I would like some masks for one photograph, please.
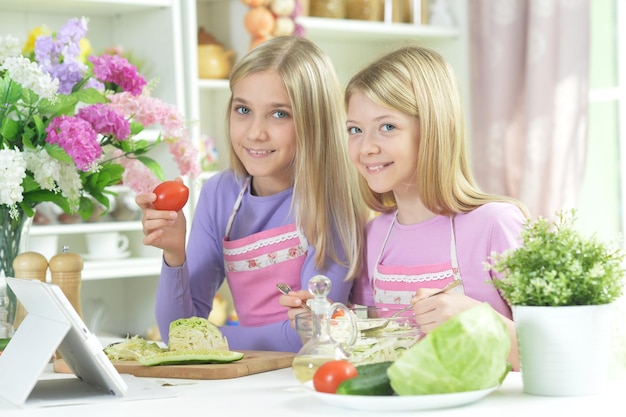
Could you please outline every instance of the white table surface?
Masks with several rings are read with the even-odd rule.
[[[511,372],[501,387],[487,396],[474,403],[455,408],[404,412],[380,412],[362,411],[340,408],[322,402],[296,380],[289,368],[242,377],[224,380],[194,380],[146,378],[162,386],[163,390],[175,393],[175,397],[146,400],[127,400],[116,398],[99,403],[11,410],[0,408],[0,415],[4,417],[13,416],[28,417],[32,416],[67,417],[112,417],[137,415],[178,417],[185,416],[222,416],[240,415],[253,416],[260,413],[274,413],[278,416],[388,416],[397,415],[485,417],[490,416],[519,416],[536,417],[549,416],[564,417],[568,415],[625,416],[624,400],[626,396],[626,379],[611,379],[603,393],[597,395],[572,397],[545,397],[523,394],[521,375],[516,372]],[[42,374],[42,379],[72,378],[73,375],[55,374],[50,367]]]

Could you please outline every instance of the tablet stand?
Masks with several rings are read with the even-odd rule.
[[[0,395],[12,403],[19,405],[24,404],[38,381],[41,374],[68,333],[71,326],[69,319],[60,315],[56,316],[44,317],[32,315],[27,315],[20,325],[6,348],[0,357]]]
[[[28,313],[0,357],[0,398],[18,406],[32,405],[50,399],[50,389],[41,390],[39,386],[46,385],[71,385],[72,389],[64,391],[61,400],[76,400],[79,395],[86,392],[98,398],[112,398],[124,396],[128,388],[127,384],[104,353],[101,345],[96,336],[88,329],[58,285],[50,284],[37,280],[6,277],[8,283]],[[77,378],[60,381],[56,379],[40,381],[41,375],[56,351],[60,352],[69,367]],[[56,398],[62,396],[58,390],[52,396]]]

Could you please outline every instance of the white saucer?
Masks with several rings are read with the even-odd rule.
[[[124,252],[112,254],[113,253],[105,254],[107,253],[99,254],[84,254],[80,255],[82,256],[84,260],[95,261],[106,260],[117,259],[121,259],[126,258],[130,256],[130,251],[124,251]]]

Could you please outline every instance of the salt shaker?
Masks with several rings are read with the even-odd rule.
[[[42,254],[30,251],[21,253],[14,259],[13,264],[15,278],[28,279],[36,279],[43,282],[46,282],[46,275],[48,267],[48,261]],[[26,312],[22,304],[18,301],[14,324],[13,323],[14,329],[16,331],[20,324],[26,316]]]
[[[84,264],[80,255],[69,252],[69,246],[65,245],[61,253],[56,255],[50,259],[49,264],[51,275],[51,282],[59,286],[68,299],[71,304],[82,319],[81,297],[81,276]]]

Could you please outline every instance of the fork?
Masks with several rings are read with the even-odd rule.
[[[276,286],[277,288],[282,294],[287,295],[292,289],[288,284],[284,283],[277,283]],[[311,311],[310,307],[305,303],[302,303],[301,307],[309,311]]]

